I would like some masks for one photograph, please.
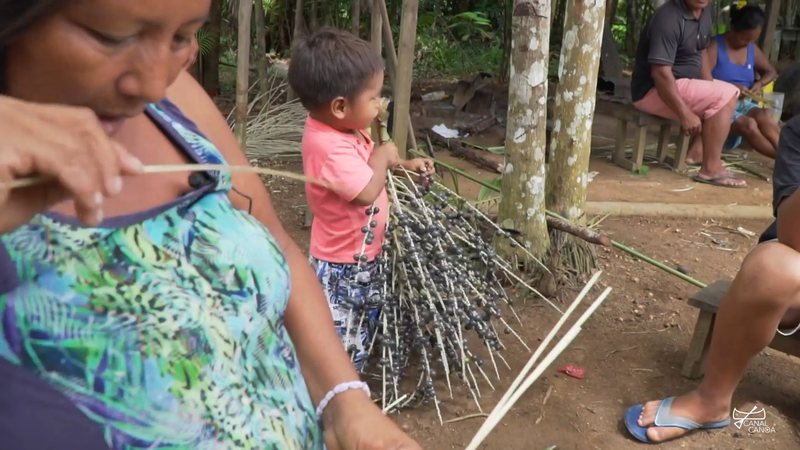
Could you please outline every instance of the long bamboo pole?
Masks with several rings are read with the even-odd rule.
[[[705,288],[708,284],[687,275],[663,263],[648,256],[633,248],[612,239],[610,242],[612,246],[656,267],[689,283],[701,288]],[[498,188],[456,167],[438,160],[434,160],[435,164],[445,168],[486,188],[494,192],[501,193]],[[546,211],[547,215],[563,220],[567,220],[562,217],[550,211]],[[417,151],[411,151],[420,156],[426,156]]]

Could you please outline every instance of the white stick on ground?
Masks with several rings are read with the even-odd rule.
[[[493,411],[481,427],[465,450],[475,450],[485,440],[488,435],[516,402],[525,392],[540,376],[581,331],[581,327],[585,322],[603,302],[611,292],[611,287],[604,289],[603,292],[570,329],[567,333],[556,345],[506,402],[498,405]]]
[[[505,403],[525,378],[528,373],[534,366],[541,355],[556,335],[572,313],[583,300],[602,274],[602,271],[597,271],[591,278],[581,291],[567,310],[563,314],[557,323],[541,343],[529,360],[498,403],[496,407],[498,407]]]

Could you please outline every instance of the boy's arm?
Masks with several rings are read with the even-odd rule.
[[[366,185],[351,202],[360,206],[367,206],[372,204],[378,197],[385,187],[387,176],[387,171],[397,165],[399,161],[396,147],[392,142],[387,142],[375,148],[370,157],[367,164],[372,171],[372,176]]]

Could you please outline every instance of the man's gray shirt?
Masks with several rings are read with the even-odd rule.
[[[632,101],[637,101],[644,97],[655,85],[651,73],[652,65],[671,66],[675,79],[687,78],[694,79],[702,79],[702,70],[701,51],[709,47],[712,29],[712,13],[710,5],[704,9],[699,18],[695,18],[683,0],[668,0],[665,4],[658,8],[643,30],[639,41],[631,85]]]

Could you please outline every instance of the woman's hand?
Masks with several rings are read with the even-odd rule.
[[[379,408],[360,391],[354,391],[340,394],[340,399],[333,400],[341,402],[330,415],[325,434],[325,440],[328,450],[421,450],[421,446],[405,433],[390,419],[383,414]]]
[[[122,188],[122,176],[141,172],[141,163],[122,147],[107,136],[95,114],[88,109],[26,102],[0,95],[0,209],[0,233],[5,233],[27,222],[33,216],[68,198],[74,199],[78,217],[83,223],[90,226],[98,224],[103,219],[102,207],[104,198],[118,194]],[[46,181],[29,187],[9,189],[8,183],[32,176],[44,176]]]

